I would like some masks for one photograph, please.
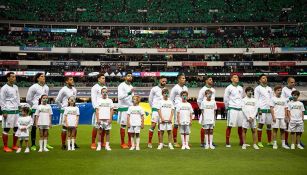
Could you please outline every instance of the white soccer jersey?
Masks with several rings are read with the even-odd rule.
[[[94,85],[91,89],[91,99],[92,105],[94,109],[97,108],[98,104],[97,103],[99,99],[102,99],[102,96],[101,92],[102,88],[107,88],[107,87],[103,85],[103,86],[97,83],[97,84]]]
[[[38,116],[38,123],[36,124],[41,125],[50,125],[50,115],[52,115],[53,114],[51,106],[48,104],[44,105],[41,105],[37,106],[37,108],[34,115],[37,116]]]
[[[179,84],[176,84],[172,89],[170,95],[170,99],[173,103],[176,108],[178,104],[182,102],[182,97],[181,99],[180,93],[183,91],[188,91],[188,89],[185,85],[181,87]]]
[[[39,104],[39,100],[43,94],[48,95],[49,91],[49,87],[46,84],[42,86],[37,83],[36,83],[32,85],[29,89],[27,93],[26,100],[27,103],[31,105],[32,109],[37,109],[37,108]]]
[[[303,103],[299,101],[290,101],[288,104],[288,109],[290,112],[290,121],[302,121],[302,112],[306,111],[305,110]]]
[[[292,96],[291,93],[297,89],[293,88],[291,89],[286,86],[282,88],[282,92],[281,96],[286,99],[287,99],[287,103],[288,102],[290,97]]]
[[[59,92],[57,96],[55,101],[57,105],[61,108],[67,107],[68,105],[68,98],[72,96],[76,98],[77,94],[77,92],[76,88],[72,87],[73,88],[69,88],[66,86],[64,86]]]
[[[149,100],[149,103],[152,108],[156,108],[160,105],[159,104],[158,105],[159,101],[163,99],[162,93],[162,89],[164,89],[159,86],[156,86],[152,88],[150,92],[148,100]]]
[[[20,99],[18,87],[16,85],[10,86],[7,84],[5,84],[1,89],[0,94],[1,100],[0,98],[1,104],[1,109],[4,110],[18,110],[18,106],[20,106]]]
[[[226,87],[224,95],[224,102],[226,109],[229,107],[237,108],[241,108],[242,107],[242,103],[243,95],[244,95],[243,88],[240,86],[239,85],[235,86],[232,84],[231,84]]]
[[[122,82],[118,87],[118,106],[119,108],[123,108],[128,107],[133,105],[132,101],[132,97],[134,96],[133,92],[132,94],[128,94],[133,88],[134,87],[130,84],[125,83],[127,82]]]
[[[260,109],[270,109],[271,100],[273,97],[273,93],[272,88],[268,86],[263,86],[259,85],[255,88],[254,93],[256,100],[257,98],[258,104]]]
[[[176,109],[177,111],[175,112],[179,112],[179,116],[178,116],[180,120],[180,124],[183,125],[189,125],[190,123],[190,116],[193,112],[193,109],[190,103],[186,102],[185,103],[181,102],[180,104],[179,102],[177,109]]]
[[[208,90],[212,91],[212,95],[211,99],[214,100],[215,100],[215,95],[216,91],[213,87],[209,87],[205,85],[199,92],[199,94],[197,100],[198,105],[201,106],[201,104],[205,97],[205,93],[207,89]]]
[[[161,112],[161,114],[164,120],[170,121],[172,120],[171,113],[174,109],[174,105],[173,104],[170,100],[165,100],[163,99],[158,102],[158,105],[159,103],[158,108]]]
[[[98,105],[97,107],[99,111],[99,119],[102,120],[109,120],[110,118],[111,113],[111,109],[115,108],[114,107],[113,101],[111,99],[107,98],[106,99],[100,98],[102,99],[98,99],[97,105]]]
[[[142,122],[141,123],[142,119],[142,115],[144,118],[145,113],[143,109],[139,106],[130,106],[127,112],[128,115],[129,113],[130,117],[130,125],[133,126],[141,126]]]
[[[65,107],[64,110],[64,116],[67,116],[67,122],[69,127],[74,127],[78,121],[77,120],[77,116],[79,116],[80,115],[79,108],[75,106],[76,107],[68,106],[70,107]]]
[[[244,115],[247,119],[249,118],[253,118],[253,120],[256,116],[258,112],[258,104],[256,99],[254,98],[250,98],[246,96],[247,97],[243,98],[242,103],[243,104],[242,107],[242,111]]]
[[[200,108],[201,109],[203,110],[204,124],[214,124],[215,118],[215,111],[217,108],[216,101],[212,99],[212,100],[209,101],[205,99],[205,100],[202,101]]]
[[[274,96],[271,101],[271,106],[272,106],[274,110],[274,114],[276,118],[281,118],[281,119],[285,118],[286,113],[285,110],[287,107],[287,100],[285,98],[281,97],[277,98],[279,97]]]

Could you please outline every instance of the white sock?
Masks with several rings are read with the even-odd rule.
[[[186,145],[188,145],[189,141],[189,135],[186,135]]]
[[[181,136],[182,144],[183,145],[185,145],[185,141],[183,133]]]
[[[106,147],[109,147],[109,142],[106,142]]]
[[[134,147],[135,147],[135,141],[134,137],[131,137],[131,146]]]
[[[71,148],[71,143],[70,145],[71,141],[69,138],[67,141],[68,150],[69,149]]]
[[[136,140],[136,147],[139,147],[140,141],[140,137],[137,137]]]
[[[273,144],[276,145],[277,143],[276,139],[275,141],[274,139]]]
[[[44,148],[43,147],[43,140],[39,140],[40,149]]]
[[[98,142],[98,146],[101,146],[101,142]]]
[[[282,144],[284,147],[285,144],[285,140],[282,140]]]
[[[209,138],[208,134],[205,134],[205,139],[206,145],[209,145]]]
[[[75,147],[74,143],[75,145],[75,139],[71,139],[72,144],[71,142],[72,145],[72,149],[76,148]]]
[[[45,139],[43,140],[44,144],[44,149],[46,149],[47,145],[47,139]]]
[[[213,141],[213,134],[211,134],[209,135],[210,139],[210,145],[212,145]]]

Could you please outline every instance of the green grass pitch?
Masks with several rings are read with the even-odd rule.
[[[98,174],[123,174],[127,175],[132,174],[142,174],[146,175],[151,174],[159,175],[166,174],[221,174],[225,175],[232,174],[267,174],[271,175],[276,174],[300,175],[307,174],[307,148],[304,150],[285,150],[281,148],[274,150],[270,146],[259,150],[255,150],[250,147],[246,150],[242,150],[238,144],[237,129],[232,130],[231,138],[232,148],[225,148],[225,135],[226,121],[217,121],[214,133],[214,142],[219,146],[214,150],[206,150],[200,147],[200,126],[197,122],[193,122],[191,134],[191,150],[182,150],[180,149],[170,150],[164,147],[161,151],[157,150],[157,135],[155,131],[153,142],[155,144],[153,149],[147,148],[148,132],[149,126],[146,126],[141,132],[141,150],[137,151],[121,150],[119,144],[120,140],[119,135],[119,124],[113,123],[111,134],[111,145],[112,151],[108,152],[104,150],[97,152],[90,149],[92,127],[88,125],[83,125],[79,126],[78,131],[77,142],[81,148],[73,152],[64,151],[60,149],[60,126],[54,126],[50,131],[50,136],[49,143],[56,148],[48,152],[39,153],[37,152],[31,152],[28,154],[4,153],[1,149],[0,156],[0,175],[39,174],[44,175],[53,174],[63,174],[67,175],[72,174],[76,175],[81,174],[95,175]],[[307,134],[303,134],[303,142],[307,145]],[[249,130],[247,142],[251,144],[251,133]],[[266,134],[264,131],[262,140],[266,141]],[[12,140],[11,134],[8,140]],[[166,141],[166,134],[163,139]],[[307,125],[305,121],[305,129]],[[177,138],[180,139],[180,134]]]

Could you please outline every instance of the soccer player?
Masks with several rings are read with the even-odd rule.
[[[58,106],[59,106],[61,114],[60,113],[60,117],[59,124],[62,125],[61,139],[62,141],[62,149],[65,150],[67,148],[65,144],[66,140],[67,133],[67,129],[64,122],[64,116],[63,118],[64,108],[67,107],[68,107],[68,98],[72,96],[76,98],[77,94],[77,91],[75,87],[74,86],[74,81],[73,77],[69,76],[68,76],[64,79],[66,84],[67,85],[63,87],[59,92],[57,96],[55,101]],[[76,146],[75,144],[75,148],[78,148],[77,144]]]
[[[173,103],[169,100],[168,95],[169,97],[169,90],[167,89],[163,89],[162,91],[163,99],[158,102],[158,112],[160,120],[159,123],[160,123],[159,125],[161,134],[160,137],[159,145],[157,149],[159,150],[163,148],[163,139],[164,131],[167,131],[168,135],[168,145],[170,149],[174,149],[172,143],[172,137],[171,133],[172,127],[172,121],[174,113],[174,108]]]
[[[75,145],[76,131],[78,126],[80,113],[78,108],[75,103],[76,103],[75,98],[74,96],[70,96],[68,99],[68,106],[64,108],[64,122],[68,132],[67,142],[68,146],[68,151],[74,151],[75,149]]]
[[[288,116],[290,117],[289,128],[290,133],[291,131],[291,136],[292,140],[291,149],[295,149],[295,144],[297,144],[297,148],[302,149],[304,149],[305,148],[301,146],[300,142],[301,136],[304,131],[304,113],[305,109],[303,103],[298,100],[300,93],[300,92],[296,90],[291,93],[293,100],[288,103]]]
[[[17,143],[18,138],[15,134],[18,128],[17,123],[17,122],[19,115],[20,98],[19,93],[18,87],[15,84],[16,80],[16,76],[14,72],[9,72],[6,74],[7,82],[1,89],[0,94],[0,101],[1,107],[3,114],[2,129],[3,127],[2,138],[4,146],[3,149],[6,152],[12,152],[12,149],[15,150],[19,149],[18,148]],[[11,150],[8,146],[8,134],[11,128],[13,128],[13,145]]]
[[[37,126],[35,122],[37,121],[35,118],[35,112],[37,109],[39,105],[39,100],[43,94],[48,95],[49,91],[49,88],[45,82],[45,75],[42,73],[37,73],[34,78],[35,84],[32,85],[29,89],[27,93],[26,100],[26,102],[30,105],[32,109],[32,113],[33,123],[31,131],[31,140],[32,144],[31,149],[32,151],[36,151],[36,132]],[[47,149],[52,149],[53,147],[49,145],[46,145]]]
[[[208,76],[204,78],[205,82],[205,86],[199,91],[199,94],[197,99],[197,103],[200,108],[201,104],[205,97],[205,94],[206,90],[210,90],[212,92],[212,96],[211,99],[215,101],[215,92],[216,92],[214,88],[212,87],[214,83],[213,84],[213,80],[212,77]],[[205,146],[204,142],[205,136],[205,130],[202,126],[200,131],[201,141],[201,147],[204,147]],[[200,124],[202,120],[202,115],[200,115],[199,122],[200,120]]]
[[[260,148],[257,145],[257,138],[256,131],[257,125],[256,120],[256,116],[258,112],[258,105],[257,101],[253,96],[254,89],[252,87],[248,87],[245,89],[246,97],[242,99],[243,105],[242,104],[243,117],[243,121],[242,125],[243,129],[242,138],[243,136],[243,142],[242,149],[245,149],[250,145],[246,144],[246,134],[248,129],[251,129],[252,133],[253,143],[253,148],[257,150]]]
[[[282,87],[279,85],[278,85],[274,87],[274,90],[275,96],[272,98],[270,110],[271,110],[272,117],[273,123],[272,121],[273,135],[273,149],[277,149],[278,148],[277,141],[277,134],[279,128],[280,130],[282,143],[282,147],[286,149],[290,149],[285,143],[285,136],[284,132],[286,128],[286,124],[285,120],[288,120],[286,119],[287,107],[287,100],[281,96],[282,91]]]
[[[132,85],[131,84],[133,79],[132,77],[132,73],[130,72],[128,72],[125,77],[125,81],[121,83],[118,87],[118,121],[120,124],[121,125],[120,130],[121,144],[121,148],[126,149],[130,147],[131,145],[131,135],[128,131],[128,144],[129,145],[125,144],[125,135],[127,123],[127,112],[129,107],[133,105],[132,100],[133,95],[134,97],[134,89]]]
[[[107,151],[111,151],[110,144],[109,145],[110,139],[110,133],[112,121],[113,113],[113,109],[114,107],[113,102],[112,100],[108,98],[108,91],[106,87],[103,87],[101,90],[102,98],[98,99],[96,109],[95,107],[96,126],[99,130],[99,137],[98,146],[96,150],[96,151],[100,151],[101,149],[102,144],[103,140],[103,134],[106,133],[106,143],[105,148]]]
[[[243,95],[243,88],[237,83],[239,83],[239,79],[238,75],[234,74],[231,77],[231,84],[227,86],[225,90],[224,97],[224,101],[225,107],[227,110],[227,119],[226,140],[226,147],[229,148],[231,147],[230,143],[230,139],[231,131],[232,127],[238,127],[238,133],[240,141],[240,145],[243,145],[242,130],[243,115],[242,111],[242,107],[243,101],[242,103]]]
[[[98,106],[98,100],[102,98],[101,91],[102,93],[102,88],[106,88],[105,79],[105,78],[104,74],[101,73],[97,75],[97,80],[98,80],[97,84],[94,85],[91,89],[91,100],[93,108],[96,109]],[[92,130],[92,140],[91,149],[96,149],[96,142],[97,130],[96,126],[97,123],[95,119],[96,119],[96,117],[95,113],[93,113],[92,120],[93,129]],[[102,132],[101,143],[103,147],[105,146],[104,143],[105,130],[102,130]]]
[[[263,74],[259,76],[259,85],[256,87],[254,92],[256,100],[258,101],[259,106],[259,113],[258,132],[258,145],[259,147],[263,147],[262,140],[262,129],[265,124],[267,126],[267,130],[268,146],[272,146],[272,142],[271,144],[272,138],[272,133],[271,129],[272,121],[272,116],[270,110],[271,99],[273,98],[273,93],[272,88],[267,85],[268,81],[267,80],[267,76]]]
[[[182,91],[187,91],[188,93],[188,89],[186,85],[185,87],[186,79],[184,74],[179,74],[177,77],[178,83],[172,89],[170,95],[170,99],[173,103],[175,108],[175,111],[177,111],[177,107],[182,101],[181,95],[180,95]],[[181,146],[177,143],[177,137],[178,125],[177,120],[178,122],[176,115],[177,117],[177,112],[175,112],[174,117],[173,135],[174,146],[178,148]]]
[[[201,122],[202,126],[203,129],[204,127],[205,138],[206,142],[205,149],[215,149],[215,147],[212,142],[213,140],[213,132],[215,120],[215,115],[217,107],[215,100],[212,97],[213,93],[211,90],[207,89],[205,92],[205,97],[207,98],[203,100],[201,104],[202,116]]]
[[[128,131],[131,135],[132,139],[131,137],[131,144],[132,142],[130,150],[140,150],[140,145],[139,147],[140,141],[140,130],[144,128],[144,111],[139,105],[140,101],[140,97],[138,96],[133,96],[133,106],[130,106],[127,112],[127,118],[129,131]]]
[[[165,88],[167,80],[166,77],[161,76],[159,79],[159,85],[156,86],[151,89],[149,97],[149,103],[152,109],[152,113],[151,126],[149,130],[148,139],[148,148],[152,148],[152,139],[155,128],[159,121],[159,116],[157,108],[159,105],[159,101],[161,101],[163,97],[162,96],[162,92],[163,88]],[[158,139],[160,143],[160,131],[158,128]]]
[[[187,102],[188,97],[188,93],[187,91],[183,91],[180,93],[181,99],[182,97],[182,102],[178,104],[176,109],[177,115],[177,123],[179,124],[181,136],[182,144],[181,150],[188,149],[188,150],[190,149],[189,142],[189,138],[191,131],[190,132],[190,127],[192,124],[192,119],[193,109],[190,103]]]
[[[19,117],[17,122],[18,128],[17,133],[16,131],[15,136],[19,138],[20,142],[20,146],[17,150],[16,153],[20,153],[21,152],[23,140],[25,140],[26,147],[25,152],[25,153],[29,153],[30,152],[28,140],[29,140],[29,130],[33,122],[31,116],[29,116],[30,112],[30,107],[27,105],[26,105],[21,108],[21,116]]]
[[[40,132],[40,137],[39,144],[40,148],[38,152],[42,152],[43,151],[47,152],[50,150],[47,148],[48,132],[48,131],[52,125],[52,114],[53,114],[51,106],[48,103],[48,96],[43,94],[39,100],[39,104],[37,107],[34,115],[36,120],[35,122]]]

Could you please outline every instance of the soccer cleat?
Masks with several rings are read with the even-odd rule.
[[[264,147],[262,143],[263,142],[258,142],[258,146],[262,148]]]
[[[91,149],[95,150],[97,147],[96,148],[96,143],[92,143],[91,145]]]
[[[291,149],[295,149],[295,145],[293,144],[291,144]]]
[[[27,147],[24,152],[25,153],[29,153],[30,151],[31,150]]]
[[[190,150],[190,147],[188,143],[186,146],[185,144],[185,148],[189,150]]]
[[[184,150],[186,148],[185,145],[182,145],[181,149]]]
[[[18,148],[16,152],[16,153],[20,153],[21,152],[21,148]]]
[[[3,148],[4,152],[12,152],[13,150],[8,147],[5,147]]]
[[[169,148],[169,149],[173,150],[174,148],[172,144],[170,142],[168,146]]]
[[[297,144],[297,148],[302,149],[304,149],[303,145],[302,147],[301,144]]]
[[[38,151],[38,152],[42,152],[43,150],[41,147]]]
[[[205,144],[203,143],[199,145],[201,146],[200,147],[204,148],[205,146]]]
[[[209,145],[205,145],[205,149],[209,149],[210,148]]]
[[[163,144],[159,144],[158,148],[156,149],[161,150],[163,148]]]
[[[180,144],[176,143],[174,143],[174,147],[176,148],[180,148],[181,147]]]
[[[50,146],[52,145],[47,144],[46,147],[48,149],[53,149],[55,147]]]
[[[151,143],[148,143],[148,148],[152,148],[153,147]]]
[[[67,148],[67,146],[66,145],[62,145],[61,149],[64,150],[68,149]]]
[[[231,145],[230,144],[226,144],[226,148],[231,148]]]
[[[105,150],[110,151],[111,151],[111,150],[110,146],[105,146]]]
[[[278,145],[277,144],[273,144],[273,149],[278,149]]]
[[[45,152],[49,152],[49,149],[48,148],[44,148],[43,151]]]
[[[266,144],[268,145],[266,146],[273,146],[273,143],[271,142]]]
[[[289,146],[285,144],[286,145],[282,145],[282,148],[286,149],[290,149],[290,147]]]
[[[259,150],[259,148],[257,144],[254,144],[253,147],[254,149]]]
[[[74,148],[79,149],[80,148],[75,142],[74,147]]]
[[[215,146],[211,145],[210,146],[209,145],[210,149],[215,149]]]
[[[12,147],[12,150],[16,150],[17,151],[19,147],[15,145],[15,146]]]
[[[135,147],[131,146],[129,150],[131,151],[135,149]]]
[[[246,150],[244,149],[246,149],[246,145],[244,143],[242,146],[242,149]]]
[[[101,147],[102,146],[98,145],[96,151],[101,151]]]
[[[75,148],[71,148],[72,151],[75,151]]]
[[[250,147],[252,145],[246,144],[245,143],[246,147]]]
[[[121,148],[124,149],[128,149],[129,148],[127,144],[121,144]]]
[[[36,145],[32,145],[30,149],[32,150],[30,151],[36,151],[37,149]]]
[[[139,145],[138,147],[137,145],[136,150],[139,151],[140,149]]]

